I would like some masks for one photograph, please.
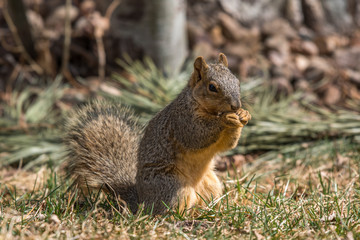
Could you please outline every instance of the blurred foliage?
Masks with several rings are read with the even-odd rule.
[[[61,142],[61,118],[62,115],[61,110],[55,107],[56,103],[63,96],[65,87],[61,83],[61,77],[57,77],[52,83],[44,89],[34,88],[29,87],[20,92],[15,90],[12,94],[12,98],[9,104],[4,105],[4,115],[0,120],[0,150],[1,156],[0,166],[4,165],[24,163],[26,169],[33,166],[51,162],[60,162],[63,156],[64,149]]]
[[[139,61],[134,61],[125,55],[125,61],[118,61],[119,65],[124,68],[127,73],[131,76],[132,81],[120,74],[114,74],[113,78],[121,83],[125,87],[121,91],[121,96],[114,96],[103,93],[108,97],[124,103],[131,106],[140,117],[142,122],[150,120],[153,115],[173,100],[186,84],[192,67],[192,64],[187,63],[184,70],[176,76],[171,78],[167,77],[159,70],[151,59],[145,58],[143,63]]]
[[[27,124],[54,124],[57,118],[60,114],[59,112],[53,111],[55,102],[59,100],[63,95],[64,86],[61,85],[61,78],[57,77],[50,86],[46,87],[43,91],[43,89],[29,87],[21,91],[22,92],[16,90],[12,93],[10,102],[8,105],[4,105],[4,111],[5,113],[3,118],[0,118],[0,127],[9,127],[18,125],[19,121],[23,121]]]
[[[328,140],[346,138],[358,141],[360,134],[360,101],[355,108],[346,110],[340,109],[335,113],[315,105],[304,99],[304,93],[298,92],[286,97],[282,97],[276,101],[276,93],[270,89],[260,88],[252,94],[259,96],[253,106],[252,114],[253,118],[248,126],[244,128],[243,134],[240,142],[240,146],[230,153],[244,153],[263,150],[266,151],[281,150],[288,149],[284,152],[296,151],[300,149],[306,149],[315,145],[315,142],[322,140]]]

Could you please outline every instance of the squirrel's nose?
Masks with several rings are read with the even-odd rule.
[[[231,102],[231,109],[235,111],[240,109],[241,107],[241,101],[239,100],[235,100]]]

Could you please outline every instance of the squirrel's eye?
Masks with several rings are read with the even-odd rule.
[[[217,91],[216,87],[212,84],[209,84],[209,90],[213,92],[217,92]]]

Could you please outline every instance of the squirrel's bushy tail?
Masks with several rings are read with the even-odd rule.
[[[78,184],[83,191],[92,190],[101,188],[113,194],[120,195],[121,198],[131,205],[137,202],[137,197],[135,185],[137,169],[137,153],[140,136],[140,127],[131,110],[118,104],[112,102],[98,101],[94,101],[74,111],[70,116],[66,124],[66,135],[64,140],[67,147],[68,152],[65,169],[66,173]],[[135,206],[129,206],[133,210]]]

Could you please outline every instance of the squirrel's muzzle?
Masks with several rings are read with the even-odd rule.
[[[240,109],[241,107],[241,101],[239,100],[232,100],[230,104],[231,106],[231,110],[236,111]]]

